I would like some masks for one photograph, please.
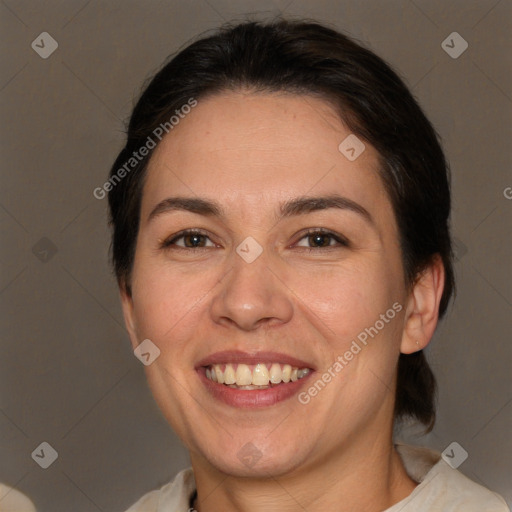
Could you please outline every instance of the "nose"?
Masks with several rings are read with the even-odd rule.
[[[215,323],[234,326],[245,331],[251,331],[261,327],[273,326],[288,322],[292,318],[293,312],[292,293],[280,275],[278,263],[273,265],[265,250],[259,257],[250,263],[247,262],[236,253],[233,254],[231,267],[217,288],[211,304],[211,315]]]

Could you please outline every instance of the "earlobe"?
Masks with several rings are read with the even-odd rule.
[[[401,346],[401,353],[408,354],[421,350],[427,346],[433,335],[438,322],[439,307],[444,287],[445,276],[444,267],[440,256],[438,254],[418,277],[409,295],[405,315]]]
[[[127,291],[125,286],[121,286],[119,289],[120,297],[125,324],[131,341],[131,343],[134,350],[138,346],[134,308],[132,295]]]

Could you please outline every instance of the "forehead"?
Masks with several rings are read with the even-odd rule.
[[[340,148],[341,143],[353,135],[330,104],[316,97],[281,93],[264,93],[225,92],[201,100],[163,139],[155,150],[148,167],[143,199],[143,217],[152,205],[170,195],[208,195],[225,204],[241,208],[245,205],[253,209],[268,202],[281,202],[293,196],[332,193],[339,193],[359,202],[374,204],[387,201],[382,183],[377,172],[379,164],[377,151],[365,142],[363,152],[352,162]]]

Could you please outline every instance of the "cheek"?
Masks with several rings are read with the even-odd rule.
[[[289,275],[287,282],[289,288],[298,299],[297,303],[303,306],[304,313],[309,316],[332,346],[342,348],[366,328],[374,325],[379,319],[381,314],[385,314],[400,297],[396,279],[392,272],[387,272],[382,257],[372,257],[365,260],[361,259],[357,264],[340,265],[335,268],[321,268],[305,270]]]
[[[149,264],[140,268],[140,272],[135,274],[133,292],[137,323],[139,336],[147,337],[156,343],[166,344],[161,348],[172,349],[180,349],[180,338],[186,338],[185,333],[189,328],[193,329],[197,325],[195,321],[199,310],[203,308],[206,301],[211,300],[211,294],[218,282],[218,278],[201,272],[193,273],[184,273],[176,270],[163,267],[156,268]]]

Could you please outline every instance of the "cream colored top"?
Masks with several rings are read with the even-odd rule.
[[[32,501],[19,491],[0,482],[0,512],[36,512],[36,509],[33,504]]]
[[[402,444],[397,444],[396,448],[403,461],[406,471],[412,479],[419,483],[410,495],[382,512],[511,512],[501,496],[474,482],[446,463],[438,452],[425,448]],[[174,480],[157,490],[150,491],[125,512],[192,512],[190,500],[196,489],[194,476],[192,468],[187,468],[178,473]]]

